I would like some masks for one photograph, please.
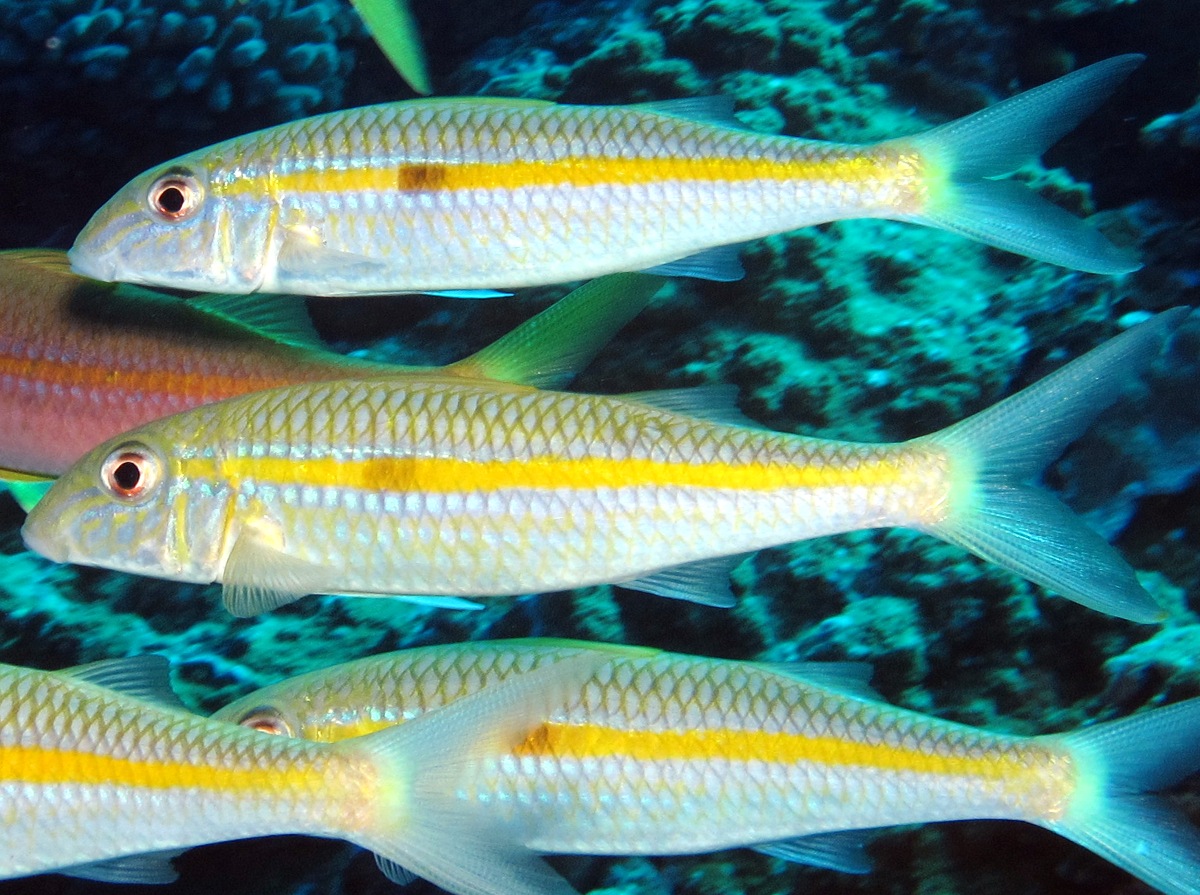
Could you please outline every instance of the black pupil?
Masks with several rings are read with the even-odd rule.
[[[172,185],[170,186],[165,186],[161,191],[158,198],[158,205],[161,210],[166,213],[175,214],[181,211],[185,203],[185,197],[181,188],[177,186]]]
[[[141,472],[139,466],[133,461],[126,460],[118,465],[113,472],[113,480],[121,490],[131,491],[137,487],[141,478]]]

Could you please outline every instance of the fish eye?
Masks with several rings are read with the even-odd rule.
[[[100,475],[101,485],[111,495],[124,502],[136,502],[150,493],[161,479],[162,463],[156,453],[146,446],[138,443],[131,443],[122,446],[111,452],[102,465]]]
[[[245,714],[237,723],[242,726],[264,733],[282,736],[294,736],[291,727],[277,710],[269,706],[260,706]]]
[[[189,171],[181,169],[167,172],[155,180],[150,187],[147,197],[150,210],[159,219],[171,223],[183,221],[191,217],[200,206],[203,195],[203,188],[197,178]]]

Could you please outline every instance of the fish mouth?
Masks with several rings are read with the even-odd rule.
[[[76,245],[67,251],[67,257],[72,270],[76,273],[97,280],[105,282],[113,282],[116,278],[116,261],[111,253],[97,254],[83,251]]]
[[[69,552],[65,544],[39,531],[41,527],[31,514],[26,520],[21,530],[22,539],[28,549],[56,563],[65,563],[69,561]]]

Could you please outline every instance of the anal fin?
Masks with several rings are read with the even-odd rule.
[[[719,608],[730,608],[736,604],[736,600],[730,589],[730,573],[745,557],[744,553],[728,556],[718,557],[670,567],[629,581],[617,582],[620,586],[653,594]]]
[[[864,874],[872,871],[872,864],[864,849],[869,833],[863,829],[816,834],[754,846],[755,851],[790,862],[855,874]]]
[[[643,272],[665,276],[681,276],[723,282],[729,282],[742,279],[746,275],[739,256],[739,245],[725,245],[706,249],[700,252],[672,261],[646,268]]]
[[[94,881],[127,884],[144,884],[163,885],[175,882],[179,875],[172,865],[172,860],[183,853],[183,849],[126,856],[62,869],[57,872],[67,876]]]

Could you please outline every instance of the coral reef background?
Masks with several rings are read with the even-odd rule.
[[[528,96],[575,102],[622,103],[722,92],[736,97],[738,117],[754,129],[827,139],[870,140],[924,129],[1106,56],[1136,50],[1149,58],[1112,100],[1021,177],[1143,254],[1143,270],[1119,279],[1067,272],[913,226],[871,221],[815,227],[747,246],[745,280],[727,284],[678,281],[577,380],[577,389],[614,392],[722,381],[738,385],[742,410],[771,428],[846,439],[895,440],[930,432],[994,402],[1154,311],[1200,299],[1200,5],[1156,0],[599,0],[592,2],[415,1],[438,93]],[[254,620],[231,620],[214,590],[48,564],[21,549],[19,509],[0,502],[0,661],[50,668],[149,650],[171,656],[184,698],[204,710],[282,676],[378,651],[472,637],[577,636],[737,658],[866,660],[876,665],[875,685],[890,700],[945,717],[1025,733],[1058,730],[1200,693],[1200,622],[1191,599],[1200,577],[1200,320],[1190,321],[1146,382],[1131,381],[1116,407],[1050,471],[1050,484],[1117,544],[1172,613],[1161,629],[1104,618],[921,535],[900,531],[858,533],[762,552],[735,571],[739,605],[730,612],[682,605],[613,587],[499,600],[477,613],[420,610],[383,600],[310,599]],[[133,174],[184,151],[295,116],[408,95],[345,3],[320,0],[0,0],[0,246],[68,245],[89,215]],[[798,867],[746,851],[648,860],[553,859],[580,890],[692,895],[775,892],[1056,895],[1150,891],[1115,868],[1047,832],[1016,824],[970,822],[886,832],[870,848],[878,870],[862,877]],[[310,303],[319,330],[341,349],[404,362],[446,363],[502,333],[567,288],[479,303],[418,296]],[[182,857],[177,893],[390,892],[367,855],[340,844],[282,839],[202,848]],[[114,887],[51,876],[0,884],[0,894],[114,892]],[[1200,785],[1177,795],[1200,824]]]

